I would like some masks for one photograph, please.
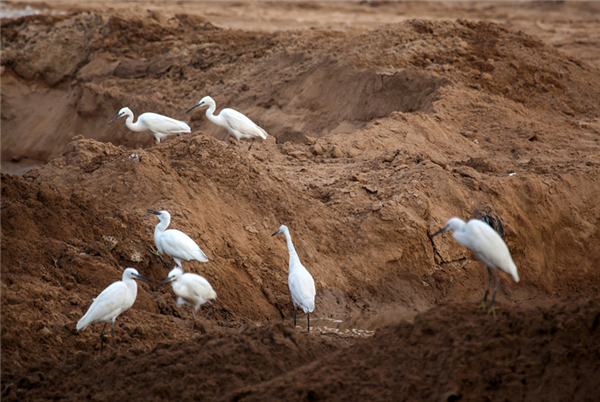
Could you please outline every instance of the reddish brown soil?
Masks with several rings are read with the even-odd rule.
[[[85,12],[66,2],[56,6],[70,13],[2,20],[2,329],[2,398],[8,400],[317,400],[592,400],[599,394],[600,250],[600,76],[594,54],[541,35],[542,39],[482,19],[503,20],[500,6],[465,8],[466,19],[448,21],[407,18],[424,10],[408,3],[402,22],[381,26],[364,22],[367,14],[384,23],[396,4],[276,3],[272,12],[243,3],[222,5],[241,30],[225,29],[211,2],[200,12],[197,7],[166,2],[164,14],[155,10],[158,3],[113,4],[113,9],[88,1]],[[191,312],[176,306],[171,288],[155,286],[168,272],[149,251],[157,218],[146,213],[147,208],[170,210],[173,227],[188,233],[208,255],[210,263],[184,262],[186,270],[204,275],[219,294],[213,310],[196,321],[196,336],[187,343]],[[522,277],[518,285],[503,275],[497,299],[501,308],[495,317],[476,309],[488,277],[480,262],[447,235],[429,238],[451,215],[467,219],[487,205],[505,222],[506,241]],[[292,306],[287,285],[287,250],[283,239],[269,236],[283,223],[289,226],[300,257],[315,279],[318,294],[313,319],[395,311],[396,322],[364,340],[314,330],[310,335],[291,326]],[[99,325],[78,333],[74,326],[100,290],[118,279],[129,265],[156,282],[139,284],[137,303],[117,319],[118,354],[109,342],[105,356],[99,356]],[[207,121],[200,110],[188,116],[184,112],[208,93],[216,99],[218,109],[230,106],[249,115],[272,135],[248,151],[224,140],[228,135]],[[151,135],[129,131],[122,120],[106,125],[123,105],[137,113],[152,111],[188,120],[194,132],[154,146]],[[557,15],[586,16],[599,6],[588,3],[534,3],[516,12],[537,27],[560,29]],[[271,24],[306,15],[320,16],[297,31],[250,26],[243,10],[272,15]],[[17,176],[13,157],[46,164]],[[365,25],[344,29],[335,25],[338,13],[347,13]],[[444,8],[437,4],[429,16],[439,18]],[[547,11],[549,20],[536,20],[539,10]],[[507,17],[510,27],[528,25]],[[587,30],[590,44],[598,33]]]

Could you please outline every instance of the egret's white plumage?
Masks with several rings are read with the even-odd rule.
[[[196,260],[202,262],[208,262],[208,258],[195,242],[186,234],[178,230],[172,229],[166,230],[170,223],[171,218],[168,211],[156,211],[148,209],[148,212],[156,215],[160,221],[155,230],[154,235],[155,243],[159,253],[169,255],[182,270],[181,260],[185,261]]]
[[[460,218],[454,217],[449,219],[445,227],[431,236],[433,237],[440,233],[450,230],[454,231],[453,236],[455,240],[472,251],[480,261],[486,265],[489,273],[489,279],[482,305],[484,307],[491,284],[493,270],[496,277],[496,283],[490,306],[490,309],[493,305],[498,287],[499,281],[496,271],[501,270],[511,275],[516,282],[520,280],[515,263],[513,261],[507,246],[498,233],[488,224],[477,219],[473,219],[466,223]]]
[[[165,116],[158,114],[149,112],[141,114],[138,118],[136,123],[133,123],[134,115],[132,111],[128,107],[124,107],[119,112],[117,116],[108,123],[110,124],[115,120],[123,116],[128,116],[126,120],[126,125],[130,130],[140,132],[149,132],[154,135],[157,142],[158,143],[169,135],[173,134],[190,133],[191,131],[190,127],[184,122]]]
[[[228,108],[222,109],[219,115],[214,115],[216,108],[216,103],[209,95],[200,100],[200,102],[185,113],[188,113],[198,107],[208,105],[209,107],[206,111],[207,118],[213,123],[225,129],[233,136],[237,139],[239,149],[240,147],[240,139],[243,138],[252,139],[252,142],[249,148],[249,151],[254,141],[258,137],[267,139],[267,132],[256,124],[245,115],[235,110]]]
[[[300,306],[307,315],[308,331],[310,331],[310,313],[314,311],[316,291],[313,277],[305,268],[300,261],[297,253],[292,242],[289,230],[284,224],[272,236],[282,233],[285,235],[289,253],[289,269],[288,284],[292,296],[294,307],[294,325],[296,325],[296,306]]]
[[[102,291],[94,300],[92,304],[86,313],[78,322],[76,328],[78,331],[83,330],[88,326],[97,323],[105,322],[101,335],[101,352],[102,354],[104,330],[107,322],[112,322],[112,336],[115,349],[117,349],[114,333],[114,323],[117,316],[131,307],[135,301],[137,294],[137,284],[133,278],[139,278],[151,281],[150,279],[140,275],[136,269],[132,268],[126,268],[123,274],[122,281],[115,282]]]
[[[193,319],[190,334],[191,337],[193,330],[195,318],[195,312],[204,304],[209,301],[216,299],[217,295],[208,281],[202,276],[192,273],[185,273],[179,266],[170,271],[166,279],[159,284],[159,286],[165,283],[171,282],[174,293],[178,296],[177,303],[178,306],[187,305],[193,308]]]

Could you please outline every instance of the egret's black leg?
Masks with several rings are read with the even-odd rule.
[[[238,149],[240,149],[241,151],[240,141],[238,138],[237,142],[238,140]]]
[[[495,279],[496,281],[493,294],[492,297],[490,306],[491,308],[494,304],[496,295],[499,285],[500,279],[497,273],[495,273]]]
[[[294,328],[296,325],[296,306],[294,303]]]
[[[308,313],[307,316],[308,331],[306,332],[310,332],[310,313]]]
[[[104,333],[107,323],[105,323],[105,324],[102,331],[101,332],[101,356],[103,352],[103,341]]]
[[[172,261],[171,266],[167,264],[157,250],[155,250],[152,246],[150,249],[151,253],[155,255],[161,260],[168,270],[170,270],[172,265],[173,265],[173,263]],[[173,261],[175,260],[171,260]]]
[[[500,280],[499,276],[498,275],[496,271],[495,274],[495,278],[496,282],[493,295],[492,296],[490,307],[488,310],[488,314],[492,314],[495,315],[495,310],[497,309],[494,305],[495,299],[499,284]]]
[[[193,318],[190,332],[189,339],[191,340],[194,327],[195,321],[195,310],[193,310]]]
[[[248,149],[249,152],[250,150],[251,149],[255,139],[253,138],[250,145]]]
[[[482,303],[480,304],[480,308],[485,308],[486,304],[487,296],[488,296],[491,285],[492,279],[492,270],[488,267],[486,267],[488,271],[489,275],[488,283],[487,286]]]
[[[112,334],[113,344],[115,348],[116,351],[118,351],[118,348],[116,342],[114,331],[114,321],[113,319],[111,333]]]

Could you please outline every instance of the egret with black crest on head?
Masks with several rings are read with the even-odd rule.
[[[467,223],[456,217],[449,219],[444,227],[432,235],[432,237],[449,230],[454,230],[453,237],[457,242],[471,250],[477,257],[487,267],[489,274],[489,278],[483,301],[480,307],[485,308],[492,280],[492,271],[494,271],[495,281],[495,286],[488,312],[493,313],[496,307],[493,307],[500,280],[497,273],[497,269],[503,271],[511,275],[516,282],[520,280],[515,263],[513,261],[507,246],[500,236],[491,226],[484,222],[477,219],[472,219]]]

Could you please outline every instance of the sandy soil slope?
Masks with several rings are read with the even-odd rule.
[[[429,8],[413,3],[249,3],[64,2],[43,5],[65,13],[2,20],[2,333],[2,398],[8,400],[165,400],[315,400],[319,399],[426,400],[593,400],[598,393],[600,262],[600,82],[593,3],[474,4],[436,3]],[[146,208],[170,210],[173,227],[188,233],[211,259],[208,263],[184,262],[185,269],[206,276],[219,295],[213,310],[197,320],[195,338],[186,343],[192,313],[176,306],[171,288],[155,286],[169,271],[149,252],[157,219]],[[496,317],[476,309],[488,277],[482,265],[448,235],[429,238],[451,215],[467,219],[488,205],[504,221],[507,243],[523,279],[517,284],[504,275],[498,295],[500,309]],[[314,277],[318,291],[314,320],[388,314],[397,317],[366,340],[317,327],[310,334],[291,325],[292,305],[287,286],[287,251],[284,240],[270,235],[283,223],[289,226],[301,259]],[[78,334],[74,326],[96,295],[131,265],[156,283],[140,283],[137,303],[117,319],[116,332],[121,351],[99,356],[99,325]],[[217,100],[217,108],[232,107],[245,113],[271,135],[248,151],[228,141],[226,132],[207,121],[202,111],[183,113],[208,93]],[[138,114],[150,110],[190,122],[193,132],[155,145],[152,135],[129,132],[122,120],[106,125],[124,105]],[[44,164],[17,177],[15,157]]]

